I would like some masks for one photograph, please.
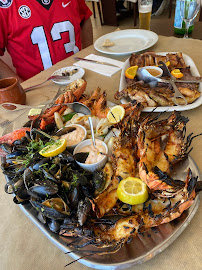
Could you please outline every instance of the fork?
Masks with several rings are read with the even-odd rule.
[[[51,76],[43,82],[27,88],[24,88],[24,92],[25,90],[26,92],[32,90],[32,89],[41,85],[45,83],[50,80],[60,80],[69,79],[69,76],[57,75],[53,75]]]

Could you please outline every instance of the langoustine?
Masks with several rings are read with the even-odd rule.
[[[114,207],[118,199],[117,194],[117,188],[119,181],[127,177],[131,176],[135,176],[136,172],[136,168],[137,162],[136,158],[137,154],[137,142],[136,138],[138,127],[138,121],[140,117],[141,111],[143,107],[140,103],[136,103],[133,108],[130,114],[118,125],[121,130],[121,134],[115,138],[113,145],[112,158],[112,165],[113,171],[112,180],[110,184],[106,190],[94,199],[95,207],[95,211],[98,218],[102,217]]]
[[[164,189],[170,189],[174,188],[168,178],[168,176],[166,179],[165,175],[168,175],[175,164],[183,159],[187,156],[188,152],[188,148],[190,144],[191,138],[189,135],[186,142],[184,133],[186,125],[188,118],[184,117],[178,112],[174,111],[168,119],[156,122],[152,119],[146,118],[141,124],[138,133],[138,151],[140,160],[139,163],[139,175],[142,180],[147,184],[149,188],[153,190]],[[163,171],[165,177],[161,177],[163,175],[162,173]],[[167,141],[164,144],[163,139]],[[166,139],[162,136],[167,136]]]

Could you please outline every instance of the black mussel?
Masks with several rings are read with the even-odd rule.
[[[50,219],[47,221],[48,226],[50,230],[51,231],[55,233],[58,233],[60,229],[61,224],[58,220]]]
[[[19,156],[23,156],[23,152],[21,151],[16,151],[14,152],[13,152],[9,154],[6,155],[6,160],[12,159],[18,157]]]
[[[21,199],[21,203],[25,201],[26,201],[27,203],[30,198],[30,196],[27,191],[25,187],[23,187],[21,188],[16,191],[16,195],[19,199],[20,201]]]
[[[89,152],[80,152],[75,154],[74,155],[74,159],[79,162],[81,163],[85,163],[86,160],[89,154]]]
[[[25,186],[27,189],[32,185],[34,184],[34,180],[35,180],[33,172],[30,168],[26,168],[23,175],[23,178]]]
[[[79,184],[75,186],[72,186],[68,194],[68,198],[70,202],[71,208],[72,210],[76,209],[79,202],[84,197],[82,192],[81,189],[80,184]]]
[[[105,174],[101,171],[97,172],[96,171],[93,175],[93,184],[97,193],[98,193],[102,192],[105,186],[106,179]]]
[[[37,179],[36,181],[35,179],[34,185],[28,188],[27,190],[28,194],[29,194],[35,198],[44,198],[48,196],[52,196],[58,193],[58,188],[57,184],[51,181],[46,179],[46,180]]]
[[[69,209],[66,203],[60,198],[52,198],[47,200],[42,203],[32,200],[30,200],[30,202],[35,209],[40,212],[45,216],[51,219],[59,220],[63,220],[66,217],[70,215]]]
[[[15,140],[12,144],[15,146],[23,145],[27,145],[29,142],[27,138],[28,137],[23,136],[21,139]]]
[[[58,130],[55,134],[55,135],[60,137],[61,136],[65,134],[70,133],[75,130],[76,130],[76,127],[71,126],[67,126],[67,127],[62,128]]]
[[[44,224],[46,224],[47,220],[45,216],[40,212],[38,212],[37,217],[40,222]]]
[[[58,185],[54,182],[50,180],[46,179],[42,179],[38,178],[37,177],[33,172],[33,171],[28,168],[27,168],[24,173],[24,183],[28,193],[29,194],[35,198],[44,198],[48,196],[52,196],[58,193]]]
[[[9,154],[12,152],[12,146],[10,144],[4,143],[0,143],[0,148],[5,152]]]
[[[21,188],[19,189],[15,192],[16,196],[13,198],[13,202],[17,204],[25,204],[29,202],[30,197],[25,188]]]
[[[72,154],[66,150],[65,151],[58,155],[58,157],[60,160],[60,162],[70,163],[74,161],[74,158]]]
[[[34,162],[35,159],[37,159],[38,155],[36,156],[35,157],[32,161],[33,163],[32,162],[30,166],[29,167],[30,171],[31,170],[39,171],[40,170],[43,165],[44,167],[44,164],[48,163],[50,159],[48,158],[44,158],[35,163]],[[41,158],[41,157],[42,156],[38,157]]]
[[[8,181],[5,185],[5,189],[4,187],[6,193],[11,194],[15,193],[19,188],[24,187],[24,183],[23,179],[19,179],[15,182],[12,180]]]
[[[15,164],[11,162],[13,161],[9,160],[5,160],[7,161],[1,164],[1,168],[4,174],[9,177],[16,177],[20,175],[24,172],[25,168],[23,164]]]
[[[81,187],[82,191],[86,198],[87,197],[92,199],[94,196],[95,189],[94,188],[90,183],[85,183],[87,184],[81,185]]]
[[[27,154],[28,152],[27,146],[25,145],[17,145],[13,146],[13,151],[19,151],[23,152],[23,155]]]
[[[45,131],[49,133],[49,134],[54,133],[55,133],[56,127],[55,120],[54,123],[48,124],[45,126]]]
[[[90,211],[91,211],[92,207],[91,203],[88,198],[85,198],[85,201],[81,200],[78,205],[77,212],[78,221],[81,227],[84,224],[88,216]]]
[[[47,179],[48,179],[54,182],[58,183],[58,180],[50,173],[44,169],[43,168],[41,169],[43,174],[46,180]]]

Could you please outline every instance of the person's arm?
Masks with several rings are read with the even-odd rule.
[[[9,66],[0,59],[0,79],[8,77],[17,77],[20,83],[24,82],[23,81]]]
[[[88,19],[81,24],[81,49],[83,49],[93,44],[93,32],[92,27],[91,20],[90,18]]]

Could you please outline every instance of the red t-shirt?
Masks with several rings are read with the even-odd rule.
[[[18,75],[25,80],[33,76],[41,71],[50,67],[59,61],[64,59],[77,52],[81,49],[80,28],[81,22],[86,21],[92,14],[86,5],[84,0],[12,0],[0,0],[0,55],[3,56],[6,47],[11,56]]]

